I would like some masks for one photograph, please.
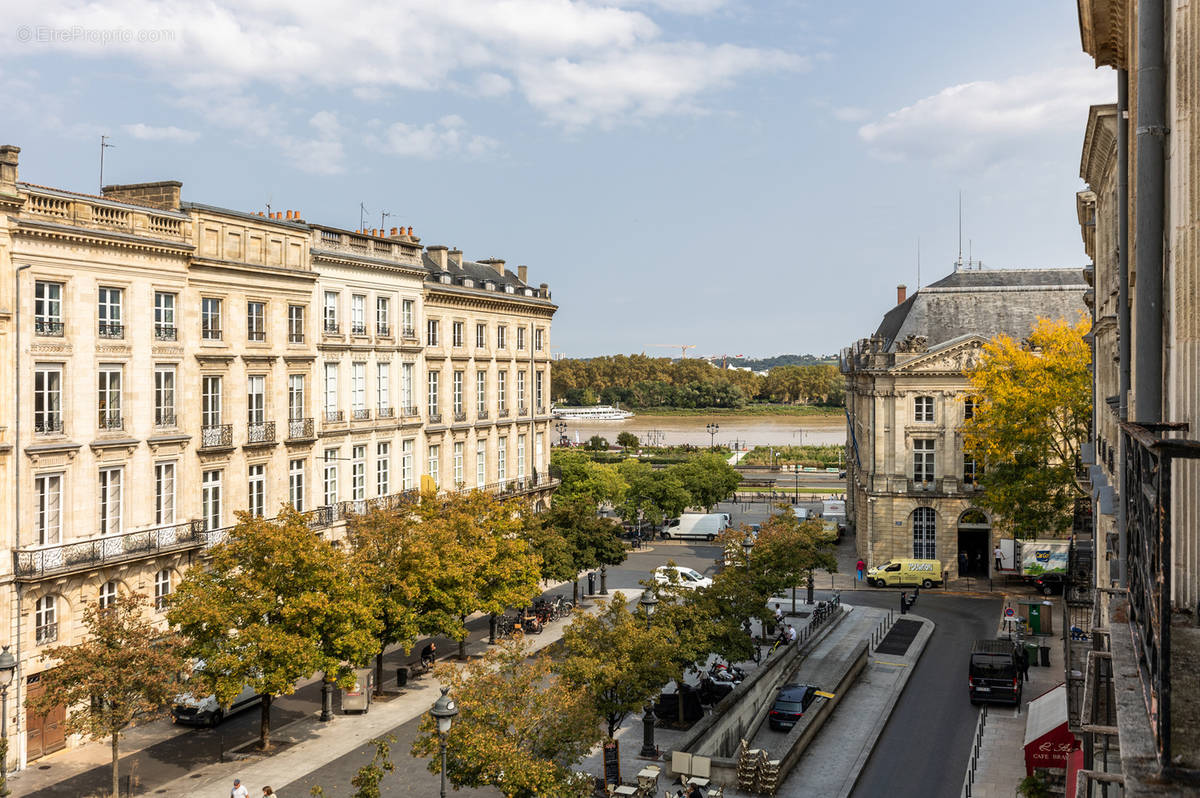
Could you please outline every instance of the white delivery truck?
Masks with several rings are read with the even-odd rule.
[[[846,508],[844,500],[839,500],[827,499],[822,502],[822,519],[832,522],[836,525],[839,541],[847,526]]]
[[[664,526],[662,533],[663,538],[682,539],[700,539],[711,541],[726,528],[730,525],[730,518],[728,513],[684,513],[678,518],[669,520]]]

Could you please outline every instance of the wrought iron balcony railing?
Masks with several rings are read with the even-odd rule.
[[[363,421],[370,420],[371,416],[371,412],[369,408],[361,407],[363,408],[356,408],[352,409],[352,420],[357,421]]]
[[[498,481],[484,486],[478,489],[499,496],[509,496],[549,489],[558,485],[560,480],[548,474],[539,474],[537,478],[529,477],[523,477]]]
[[[103,431],[118,431],[124,428],[123,418],[120,411],[104,410],[106,411],[100,411],[98,419],[98,428]]]
[[[34,427],[35,434],[59,434],[63,432],[63,420],[61,415],[55,411],[51,413],[35,414]]]
[[[174,325],[166,324],[160,324],[156,323],[154,326],[154,339],[157,341],[173,341],[177,340],[177,330]]]
[[[326,334],[335,335],[340,333],[339,323],[337,321],[326,319],[323,325],[323,329]]]
[[[123,561],[151,555],[160,552],[201,545],[204,541],[204,522],[199,519],[189,522],[47,546],[14,551],[14,572],[18,580],[38,579],[93,568],[103,564]]]
[[[414,328],[410,326],[403,327],[402,337],[407,340],[418,340],[418,337],[416,333]]]
[[[381,405],[377,409],[377,418],[382,419],[391,419],[395,417],[395,408]]]
[[[247,426],[247,445],[253,445],[272,444],[276,442],[276,430],[274,421],[265,421],[267,422],[249,423]]]
[[[207,340],[218,341],[222,340],[222,329],[218,326],[209,324],[207,325],[202,325],[201,336],[203,340]]]
[[[517,417],[523,417],[529,414],[527,406],[523,405],[518,405],[517,412]]]
[[[376,326],[376,334],[380,337],[391,337],[391,324],[380,322]]]
[[[172,428],[176,426],[176,416],[173,409],[156,409],[155,414],[155,424],[156,428]]]
[[[1129,601],[1129,621],[1138,655],[1138,668],[1161,767],[1172,767],[1172,661],[1171,641],[1174,562],[1172,548],[1172,464],[1173,460],[1200,459],[1200,441],[1166,438],[1167,433],[1186,431],[1187,424],[1138,424],[1122,421],[1120,428],[1127,456],[1121,493],[1125,508],[1128,547],[1127,566]],[[1185,671],[1179,674],[1184,684],[1195,675]]]
[[[367,335],[367,326],[365,322],[352,322],[351,329],[352,335],[359,336],[363,336]]]
[[[200,449],[211,449],[228,448],[233,446],[232,424],[218,424],[201,426],[201,434]]]
[[[324,415],[325,423],[336,423],[344,421],[344,411],[340,410],[326,410]]]
[[[60,337],[64,337],[65,326],[64,322],[60,320],[43,318],[35,318],[34,323],[34,328],[35,334],[39,336]]]
[[[508,407],[502,406],[498,410],[498,418],[506,418],[510,415]]]
[[[402,413],[404,417],[409,418],[416,418],[420,416],[419,409],[414,406],[408,406],[402,408]]]
[[[487,408],[479,408],[476,415],[478,420],[487,420],[489,416]]]
[[[453,414],[453,419],[455,423],[462,423],[467,421],[467,415],[465,411],[458,411]]]
[[[288,421],[288,440],[294,440],[314,438],[314,418],[295,418]]]
[[[122,339],[124,336],[124,325],[120,323],[110,322],[98,322],[98,335],[100,338],[113,339]]]
[[[428,414],[428,419],[429,423],[434,425],[442,423],[442,417],[441,413],[431,410]]]

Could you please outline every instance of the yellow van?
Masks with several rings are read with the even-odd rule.
[[[879,587],[920,586],[928,589],[939,585],[943,582],[942,563],[936,560],[897,559],[869,569],[866,579],[869,585]]]

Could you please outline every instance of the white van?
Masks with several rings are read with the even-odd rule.
[[[662,566],[655,569],[654,576],[656,583],[666,585],[674,584],[679,587],[690,590],[712,586],[712,579],[704,576],[693,569],[679,566]]]
[[[176,696],[171,708],[173,722],[183,724],[216,726],[227,716],[259,703],[263,697],[252,687],[247,684],[228,706],[223,707],[218,704],[215,694],[200,698],[191,693],[184,693]],[[199,661],[193,671],[202,670],[204,663]]]
[[[730,523],[730,515],[726,513],[684,513],[678,518],[669,520],[664,526],[661,534],[665,538],[714,540]]]

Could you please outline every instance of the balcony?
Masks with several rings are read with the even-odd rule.
[[[352,421],[369,421],[371,417],[371,412],[369,408],[361,407],[352,409]]]
[[[324,416],[325,423],[339,423],[345,421],[344,411],[340,410],[326,410]]]
[[[323,325],[323,330],[326,335],[340,335],[340,328],[338,322],[334,320],[326,319]]]
[[[413,326],[405,326],[402,331],[402,337],[405,341],[414,342],[420,342]]]
[[[395,416],[395,409],[391,407],[382,405],[377,408],[377,418],[381,420],[388,419],[393,419]]]
[[[62,417],[58,412],[53,413],[35,414],[34,427],[35,434],[43,435],[58,434],[62,434],[63,430],[63,422]]]
[[[456,411],[453,415],[454,423],[465,423],[467,420],[467,415],[465,411]]]
[[[167,428],[173,428],[177,426],[176,417],[173,409],[156,409],[155,414],[155,427],[160,429]]]
[[[106,339],[124,339],[124,325],[120,323],[108,322],[98,322],[98,337]]]
[[[509,411],[507,407],[501,406],[498,410],[498,415],[497,413],[498,418],[505,418],[509,417]]]
[[[276,430],[274,421],[250,423],[247,426],[247,446],[266,445],[274,445],[276,442]]]
[[[536,415],[544,415],[546,411],[544,403],[538,403],[536,406]]]
[[[172,342],[177,340],[177,329],[174,325],[162,324],[154,324],[154,340],[161,342]]]
[[[366,322],[356,321],[351,323],[351,334],[355,336],[367,336],[367,327]]]
[[[29,582],[92,569],[103,565],[153,556],[160,553],[201,546],[205,543],[204,521],[197,520],[184,523],[60,544],[14,551],[14,572],[18,581]]]
[[[34,323],[34,331],[36,336],[57,337],[64,337],[65,324],[61,320],[44,318],[35,318]]]
[[[428,423],[432,425],[438,425],[442,423],[442,415],[438,412],[431,410],[428,414]]]
[[[124,429],[123,418],[119,410],[103,410],[99,412],[98,423],[98,428],[102,431],[119,431]]]
[[[416,490],[407,490],[370,499],[350,500],[340,502],[332,508],[331,521],[343,520],[355,515],[362,515],[375,510],[394,510],[413,506],[420,502],[420,492]]]
[[[507,498],[556,488],[562,481],[547,474],[540,474],[536,479],[532,477],[525,477],[500,481],[483,486],[480,490],[503,498]]]
[[[200,450],[215,450],[233,447],[232,424],[218,424],[201,426],[201,433]]]
[[[314,428],[314,418],[295,418],[288,421],[288,441],[311,439],[315,437]]]
[[[402,416],[406,419],[414,419],[420,417],[419,409],[414,406],[401,407]]]
[[[941,488],[940,481],[930,478],[913,478],[908,481],[907,490],[911,493],[920,493],[925,492],[927,493],[940,492]]]
[[[529,415],[528,407],[522,404],[518,405],[517,412],[517,417],[524,417]]]
[[[483,421],[487,420],[489,416],[488,411],[485,407],[478,409],[476,414],[477,420]]]
[[[376,326],[376,336],[384,338],[391,338],[391,324],[380,322]]]

